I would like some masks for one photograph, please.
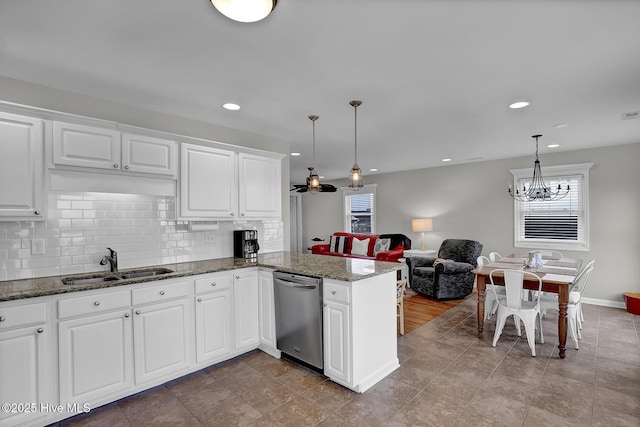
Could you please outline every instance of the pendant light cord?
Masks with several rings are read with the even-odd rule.
[[[355,154],[354,158],[355,160],[355,164],[357,164],[357,116],[357,109],[358,105],[354,105],[354,124],[355,122],[354,131],[354,140]]]

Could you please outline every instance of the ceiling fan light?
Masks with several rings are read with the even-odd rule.
[[[240,22],[257,22],[267,17],[275,8],[277,0],[211,0],[214,7],[221,13],[232,20]]]

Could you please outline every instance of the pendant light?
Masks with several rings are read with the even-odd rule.
[[[277,0],[211,0],[212,4],[220,13],[233,20],[240,22],[254,22],[259,21],[267,17],[275,8]]]
[[[320,191],[321,187],[320,180],[319,182],[319,177],[315,169],[315,121],[320,117],[316,115],[311,115],[307,117],[312,121],[313,131],[313,167],[309,168],[310,174],[307,180],[308,191],[312,194],[316,194]]]
[[[517,188],[513,192],[511,185],[509,186],[508,191],[514,200],[525,202],[540,201],[549,201],[561,199],[567,195],[570,191],[570,186],[566,185],[566,189],[562,189],[561,184],[558,184],[557,188],[553,189],[546,185],[542,175],[540,163],[538,156],[538,139],[543,135],[533,135],[532,138],[534,138],[536,143],[536,151],[533,172],[533,176],[529,184],[529,189],[524,184],[521,191]]]
[[[350,105],[354,107],[355,127],[354,137],[355,157],[355,161],[350,171],[349,182],[349,186],[352,190],[357,191],[363,187],[363,179],[361,171],[357,163],[357,107],[361,105],[363,101],[356,100],[350,101]]]

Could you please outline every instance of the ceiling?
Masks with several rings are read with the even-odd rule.
[[[312,162],[312,125],[307,116],[316,113],[316,168],[327,179],[346,178],[354,160],[354,112],[348,101],[355,99],[364,101],[358,109],[358,162],[365,175],[402,170],[442,166],[442,158],[452,158],[450,164],[531,155],[536,148],[530,135],[542,133],[540,153],[543,163],[547,144],[560,144],[559,151],[640,142],[640,119],[620,120],[623,113],[640,111],[640,1],[624,0],[348,0],[280,0],[273,14],[257,24],[236,23],[218,13],[208,0],[3,0],[0,4],[0,75],[15,79],[247,131],[290,142],[291,150],[303,155],[291,158],[291,180],[302,183]],[[528,108],[512,111],[507,105],[520,99],[532,102]],[[236,102],[243,108],[234,112],[220,108],[224,102]]]

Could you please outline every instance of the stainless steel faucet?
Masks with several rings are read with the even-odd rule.
[[[110,256],[105,256],[101,259],[100,264],[101,265],[106,265],[108,261],[110,264],[110,268],[111,272],[118,272],[118,268],[117,253],[116,251],[110,248],[106,248],[110,251]]]

